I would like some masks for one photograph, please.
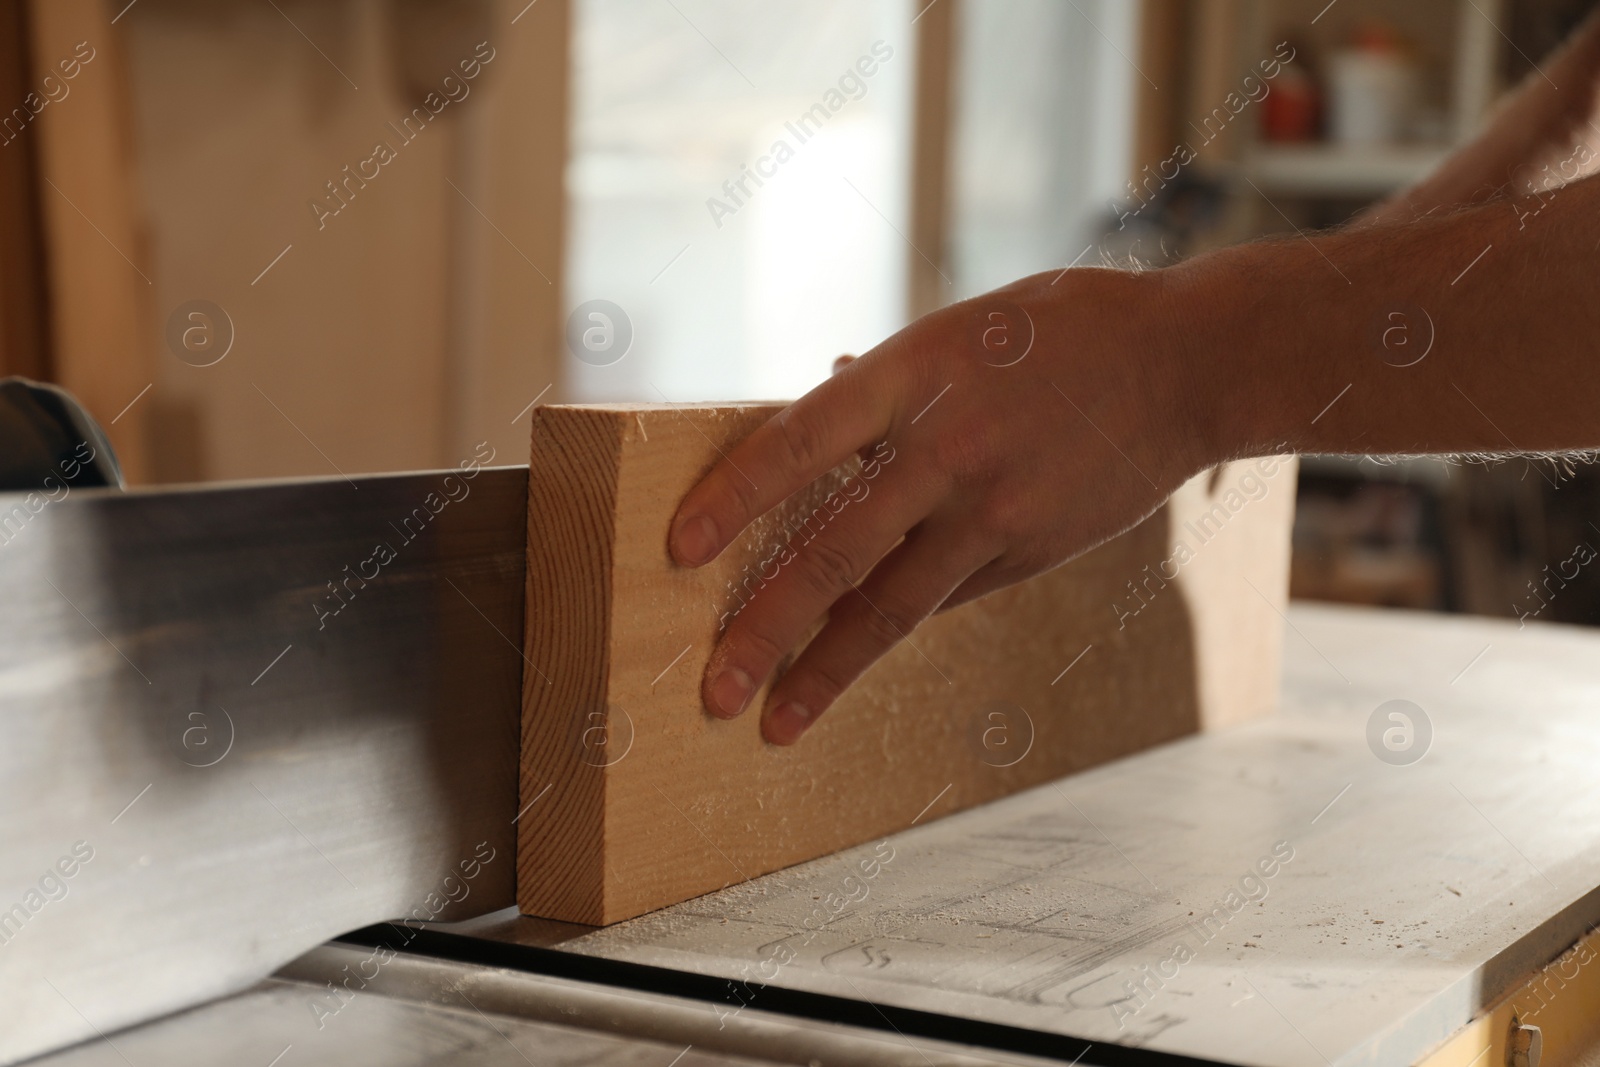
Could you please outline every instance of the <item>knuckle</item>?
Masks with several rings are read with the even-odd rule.
[[[732,642],[740,648],[740,659],[748,665],[759,665],[758,669],[764,672],[769,671],[787,655],[789,650],[758,624],[748,624],[735,635],[730,635]]]
[[[812,470],[822,462],[823,444],[823,435],[814,418],[795,406],[790,406],[780,413],[777,419],[777,426],[786,451],[786,459],[795,472]]]
[[[933,446],[933,455],[938,468],[959,482],[978,479],[992,466],[990,459],[993,449],[990,430],[986,425],[978,425],[960,428],[939,435]]]
[[[799,577],[805,582],[810,591],[830,604],[853,586],[858,567],[852,555],[826,538],[820,538],[807,546],[803,564],[798,570]]]
[[[986,539],[1002,545],[1012,544],[1028,531],[1028,501],[1020,494],[1002,491],[992,491],[982,497],[973,512],[974,522],[981,535]]]
[[[736,524],[740,526],[759,515],[756,487],[746,478],[735,472],[728,472],[722,479],[721,505],[720,514],[734,516]]]
[[[787,680],[786,685],[798,692],[803,691],[818,708],[832,704],[846,689],[853,679],[847,670],[840,670],[841,665],[836,660],[820,657],[816,661],[803,665],[803,676]]]
[[[1009,511],[1003,502],[990,495],[981,499],[970,513],[973,526],[979,536],[996,541],[1004,541],[1006,530],[1010,523]]]
[[[856,614],[856,623],[863,631],[874,648],[885,649],[900,643],[922,619],[925,613],[896,597],[881,596],[869,602],[862,596],[862,603]]]

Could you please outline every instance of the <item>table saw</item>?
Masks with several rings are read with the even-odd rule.
[[[99,1064],[690,1064],[1523,1064],[1576,1062],[1600,1017],[1600,976],[1590,939],[1600,913],[1600,634],[1556,626],[1302,605],[1289,610],[1282,702],[1277,714],[1227,731],[1189,738],[950,817],[933,812],[904,832],[612,926],[597,929],[516,916],[513,900],[526,468],[490,468],[384,567],[384,579],[339,596],[341,574],[371,557],[374,537],[438,477],[418,474],[130,492],[78,490],[7,527],[0,555],[7,638],[0,646],[0,1004],[0,1063]]]

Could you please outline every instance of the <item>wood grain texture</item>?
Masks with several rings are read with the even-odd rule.
[[[787,541],[798,553],[838,507],[874,507],[870,481],[856,473],[853,492],[840,496],[843,470],[754,526],[714,564],[695,570],[676,567],[667,553],[666,532],[679,500],[719,456],[779,408],[756,404],[690,409],[648,405],[540,408],[535,414],[529,497],[530,515],[518,896],[524,913],[594,925],[615,922],[1194,732],[1242,721],[1268,710],[1275,702],[1294,487],[1294,461],[1234,464],[1190,481],[1150,520],[1067,566],[931,620],[876,666],[792,749],[764,744],[755,713],[728,723],[711,718],[700,706],[700,677],[738,586],[759,597],[763,567]]]
[[[591,835],[603,832],[606,774],[581,743],[587,729],[605,730],[610,653],[613,547],[621,427],[604,413],[579,412],[555,425],[540,412],[534,423],[535,456],[540,472],[530,479],[529,542],[541,548],[529,554],[527,610],[521,790],[523,805],[549,800],[536,814],[522,816],[519,852],[563,856],[571,862],[533,866],[519,876],[522,890],[562,913],[574,913],[604,893],[603,842]],[[562,782],[552,798],[543,795],[543,782]]]

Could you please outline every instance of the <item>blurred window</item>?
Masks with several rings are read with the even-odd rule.
[[[1036,272],[1064,266],[1082,254],[1079,265],[1099,265],[1098,250],[1084,251],[1101,237],[1110,201],[1123,197],[1130,174],[1136,90],[1143,77],[1132,62],[1138,53],[1138,4],[1117,0],[983,0],[959,5],[952,139],[952,276],[956,298],[966,298]]]
[[[910,151],[916,10],[909,0],[663,0],[576,0],[566,304],[569,311],[591,300],[608,300],[626,312],[634,336],[626,356],[611,364],[568,356],[568,395],[579,401],[795,398],[826,377],[836,354],[863,351],[905,324]]]

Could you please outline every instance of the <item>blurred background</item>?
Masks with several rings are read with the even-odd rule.
[[[1031,273],[1080,263],[1142,269],[1262,234],[1336,224],[1427,171],[1594,5],[1580,0],[533,0],[0,0],[0,372],[64,383],[107,426],[134,484],[308,476],[452,466],[488,441],[500,462],[524,462],[533,402],[793,398],[823,379],[834,355],[865,350],[921,313]],[[1293,574],[1294,596],[1564,621],[1600,622],[1600,579],[1580,564],[1600,542],[1600,483],[1588,469],[1313,458],[1302,464]]]

